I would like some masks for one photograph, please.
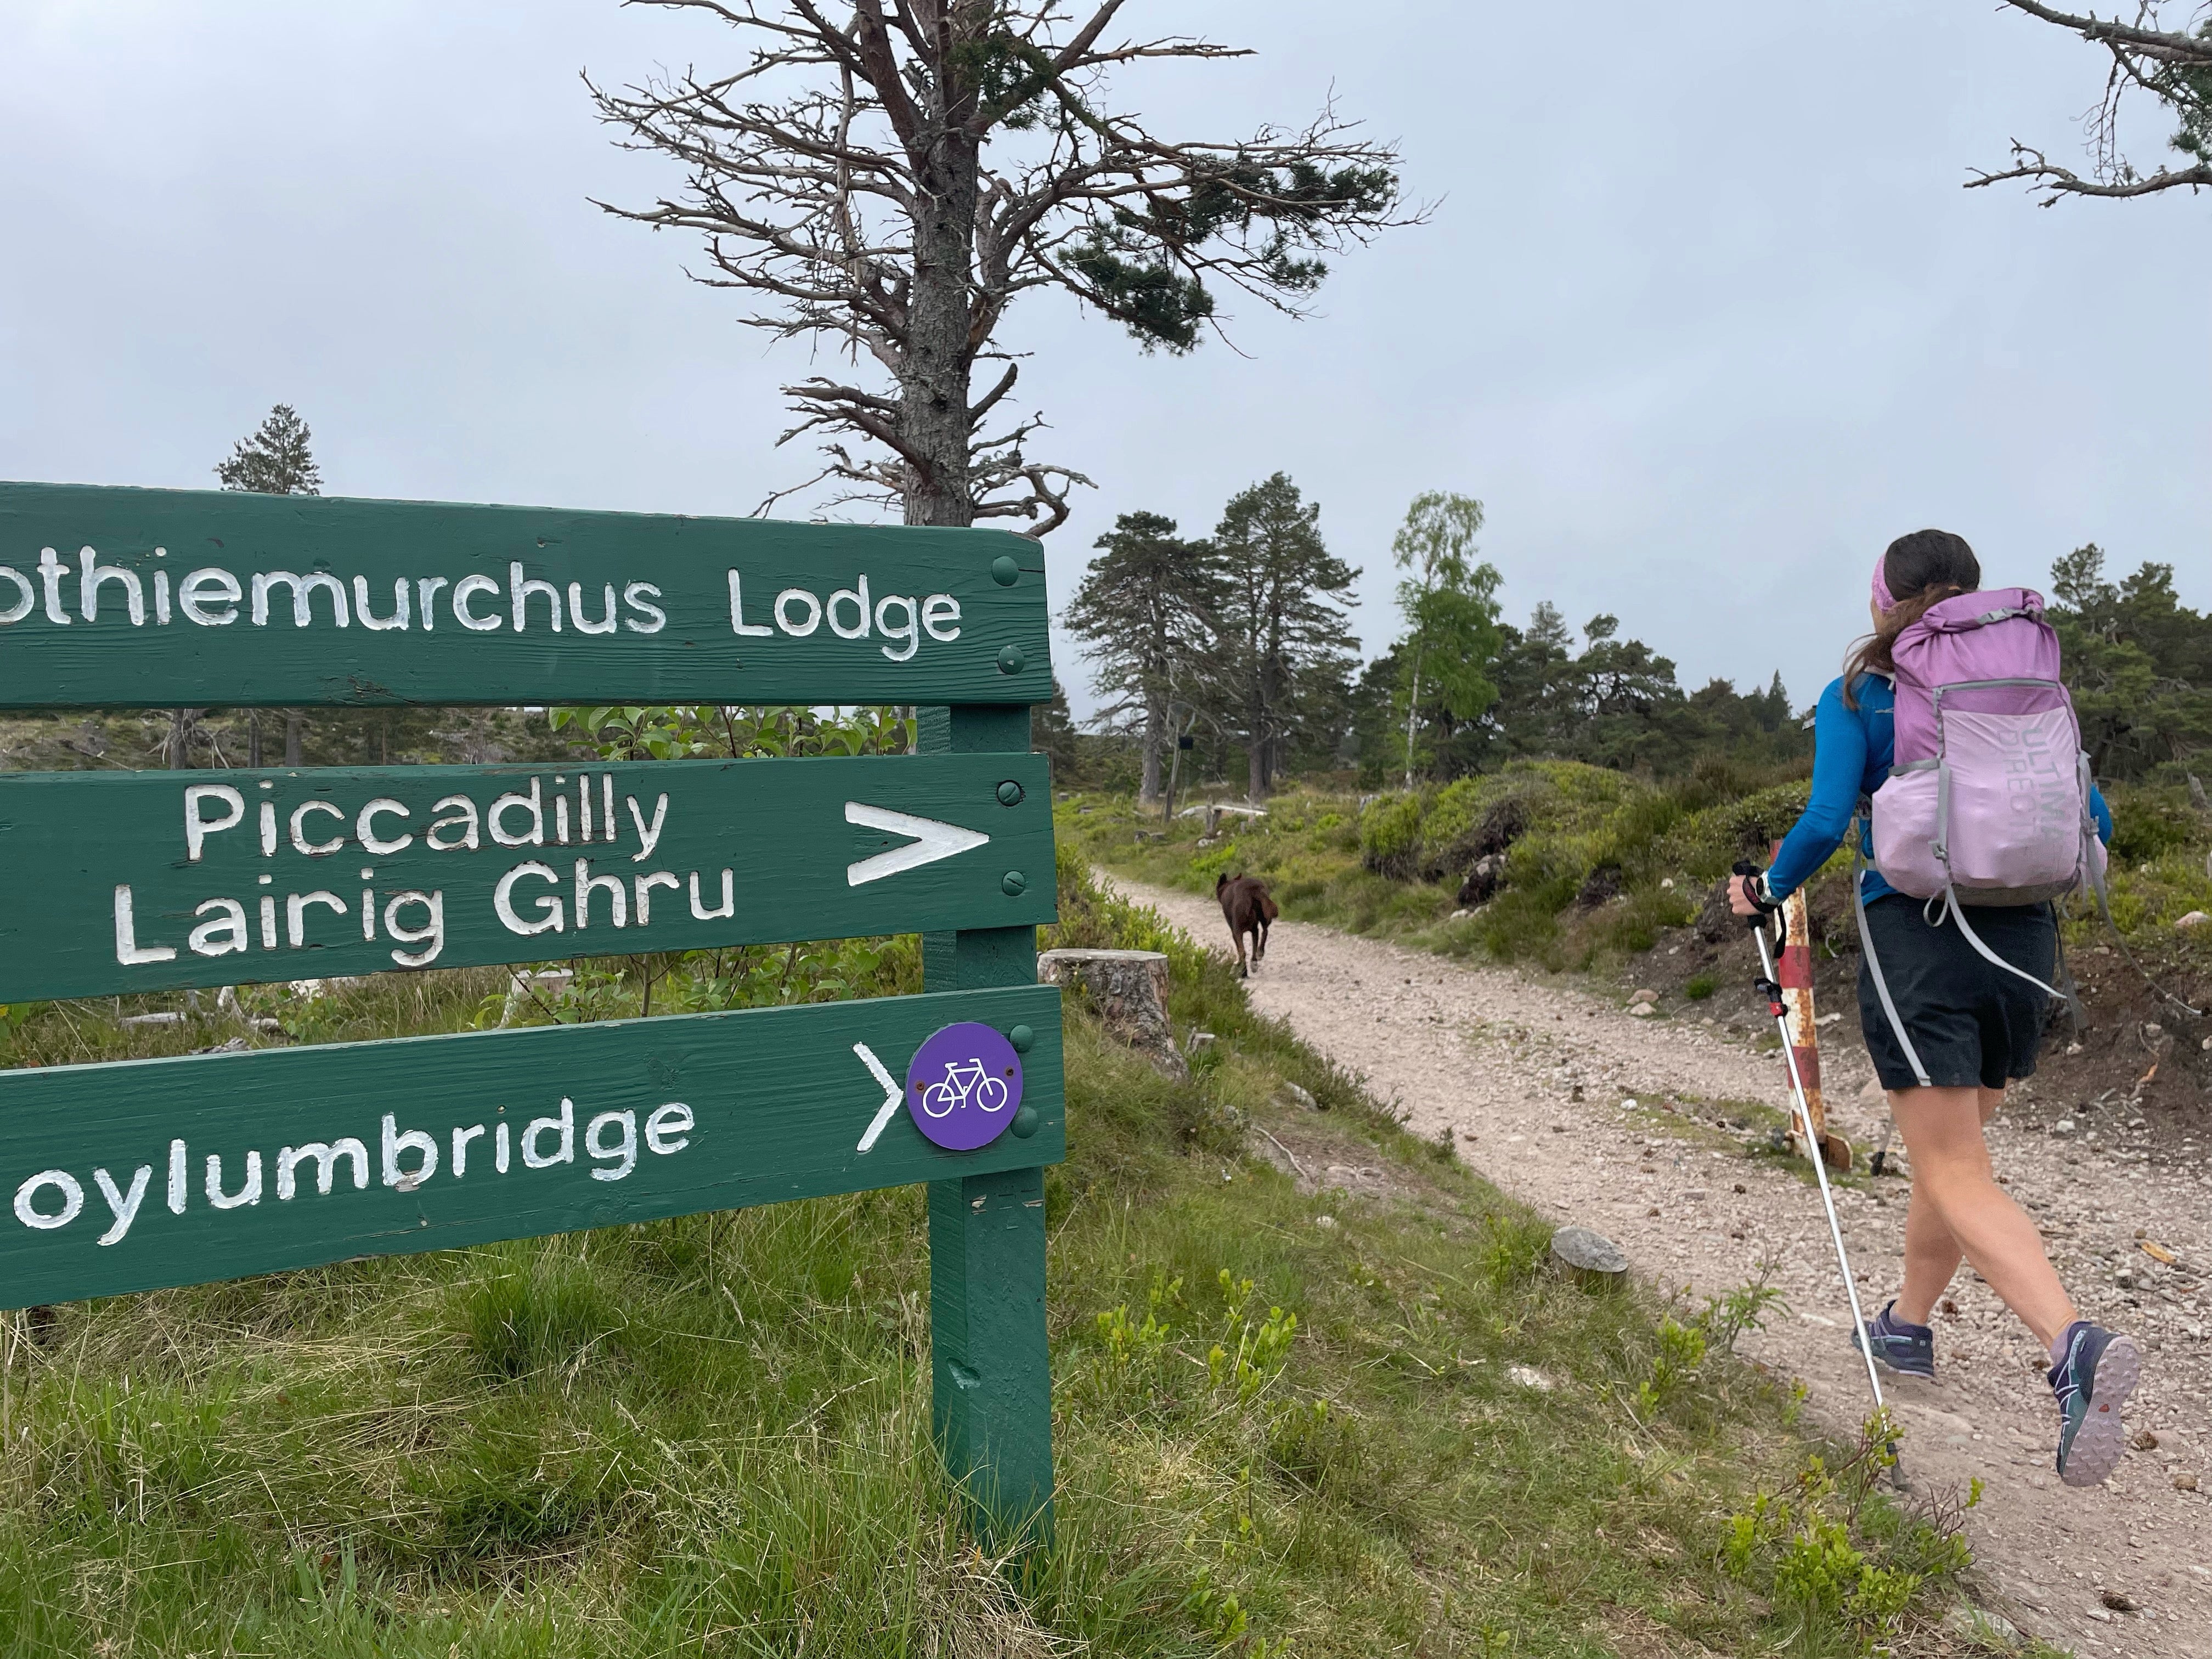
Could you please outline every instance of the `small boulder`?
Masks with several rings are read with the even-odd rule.
[[[1646,988],[1638,988],[1632,992],[1630,999],[1632,1002],[1656,1003],[1659,999],[1660,994],[1656,990]]]
[[[1656,1009],[1649,1002],[1638,1002],[1628,1010],[1632,1018],[1647,1018],[1656,1016]]]
[[[2187,930],[2201,927],[2212,921],[2212,916],[2202,910],[2192,910],[2177,920],[2174,925],[2177,928]]]
[[[1282,1084],[1277,1091],[1277,1099],[1308,1110],[1322,1109],[1314,1096],[1300,1085],[1286,1081]]]
[[[1981,1649],[2008,1653],[2019,1650],[2024,1640],[2020,1632],[2011,1622],[1997,1613],[1965,1605],[1954,1607],[1942,1621],[1943,1632]]]

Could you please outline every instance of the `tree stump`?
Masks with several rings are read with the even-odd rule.
[[[1166,1008],[1169,981],[1168,958],[1163,953],[1126,950],[1064,949],[1043,952],[1037,960],[1038,981],[1071,990],[1080,987],[1097,1006],[1107,1032],[1146,1057],[1161,1073],[1180,1079],[1189,1076],[1188,1064],[1173,1040]]]
[[[1592,1230],[1578,1226],[1565,1226],[1554,1231],[1550,1249],[1553,1258],[1574,1275],[1586,1289],[1607,1288],[1625,1282],[1629,1264],[1625,1255],[1613,1241]]]

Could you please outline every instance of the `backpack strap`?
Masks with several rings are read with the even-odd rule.
[[[1881,1006],[1920,1087],[1934,1086],[1911,1040],[1883,976],[1869,922],[1863,889],[1863,874],[1868,867],[1858,838],[1854,836],[1851,882],[1855,914],[1864,959]]]

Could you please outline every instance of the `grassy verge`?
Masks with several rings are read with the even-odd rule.
[[[1787,1392],[1725,1352],[1757,1297],[1694,1311],[1631,1291],[1593,1294],[1546,1268],[1547,1230],[1437,1148],[1406,1134],[1341,1074],[1249,1010],[1230,974],[1148,915],[1101,896],[1073,860],[1063,870],[1062,942],[1165,945],[1173,958],[1176,1023],[1216,1034],[1189,1082],[1171,1082],[1106,1042],[1079,1005],[1069,1011],[1070,1160],[1048,1183],[1060,1541],[1049,1556],[1022,1565],[977,1558],[929,1452],[922,1194],[904,1189],[74,1305],[0,1334],[0,1655],[1213,1655],[1845,1653],[1927,1631],[1964,1553],[1953,1531],[1870,1496],[1863,1459],[1808,1462]],[[462,974],[381,978],[283,1008],[298,1041],[457,1027],[479,1018],[495,980]],[[911,942],[894,941],[718,975],[754,1001],[898,988],[911,972]],[[91,1059],[221,1035],[186,1025],[118,1028],[112,1004],[41,1008],[15,1037],[25,1059]],[[607,964],[572,990],[578,1018],[630,1012],[650,964]]]

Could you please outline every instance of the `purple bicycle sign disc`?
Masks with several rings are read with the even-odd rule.
[[[971,1151],[988,1145],[1011,1125],[1023,1099],[1022,1062],[1008,1038],[991,1025],[963,1021],[940,1028],[921,1043],[907,1073],[906,1104],[915,1123],[927,1139],[950,1151]]]

